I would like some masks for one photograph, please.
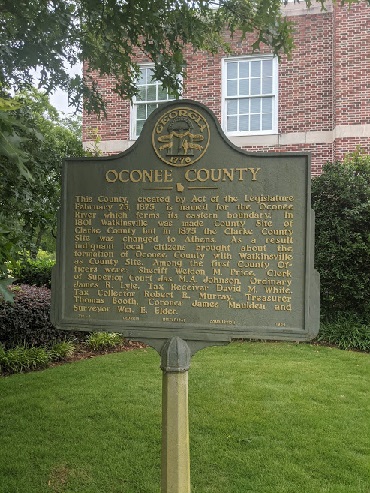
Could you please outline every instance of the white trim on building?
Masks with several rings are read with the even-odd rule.
[[[255,56],[229,57],[222,60],[222,104],[221,113],[223,130],[230,137],[240,136],[277,134],[278,130],[278,65],[277,58],[270,55]]]

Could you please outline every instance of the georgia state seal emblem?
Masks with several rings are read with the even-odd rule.
[[[152,145],[158,157],[164,162],[172,166],[179,167],[189,166],[199,160],[205,153],[209,145],[210,137],[210,132],[208,123],[203,115],[198,111],[188,107],[175,107],[162,115],[155,124],[152,134]]]

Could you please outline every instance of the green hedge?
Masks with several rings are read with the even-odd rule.
[[[359,152],[350,156],[342,163],[329,163],[325,165],[321,176],[313,179],[312,184],[312,202],[316,217],[315,248],[315,263],[321,277],[321,311],[325,321],[335,319],[341,314],[352,314],[366,323],[370,321],[370,165],[370,157]]]

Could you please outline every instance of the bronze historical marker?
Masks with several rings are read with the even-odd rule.
[[[308,340],[316,335],[319,327],[319,279],[313,264],[314,220],[310,204],[310,162],[308,154],[296,153],[247,153],[231,144],[223,133],[213,114],[201,104],[185,100],[164,104],[150,116],[139,139],[128,151],[114,157],[74,159],[64,163],[62,197],[58,243],[58,263],[54,273],[53,296],[53,322],[59,329],[104,330],[123,333],[128,338],[148,341],[159,348],[168,338],[178,337],[200,348],[211,343],[223,343],[235,338],[290,340]]]

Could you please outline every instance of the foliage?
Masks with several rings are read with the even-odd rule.
[[[51,287],[51,280],[52,270],[55,264],[55,254],[50,254],[47,252],[39,251],[36,258],[34,259],[27,255],[12,266],[11,274],[15,279],[15,284],[27,284],[41,287],[42,286]]]
[[[22,236],[22,228],[20,224],[10,218],[10,212],[14,203],[17,203],[18,197],[18,190],[14,194],[14,187],[10,184],[16,185],[21,184],[19,192],[22,195],[22,184],[31,182],[32,178],[27,165],[28,154],[25,150],[25,146],[28,141],[33,139],[38,140],[39,137],[35,129],[26,126],[22,121],[15,117],[14,113],[20,108],[20,103],[8,97],[0,97],[0,174],[1,178],[0,185],[0,294],[7,300],[11,299],[6,285],[9,284],[5,262],[16,259],[18,254],[18,246]]]
[[[13,176],[5,172],[5,179],[0,186],[0,202],[3,215],[8,222],[18,225],[22,232],[19,250],[25,249],[35,255],[45,239],[55,234],[56,226],[56,211],[59,205],[61,170],[63,160],[67,157],[84,155],[81,139],[65,126],[68,123],[60,119],[56,110],[50,104],[47,96],[34,89],[20,94],[15,97],[21,104],[21,108],[14,112],[14,117],[21,121],[27,128],[31,127],[37,131],[37,138],[29,138],[24,143],[24,150],[27,154],[27,168],[33,180],[28,180],[17,175]]]
[[[74,343],[71,341],[65,340],[54,345],[49,352],[50,359],[53,361],[60,361],[64,360],[69,357],[73,356],[74,353],[76,348]]]
[[[89,348],[94,351],[99,351],[106,350],[112,348],[117,347],[122,344],[123,340],[122,336],[117,333],[98,332],[94,332],[89,334],[86,340],[86,343]]]
[[[10,291],[9,292],[9,287],[13,281],[13,278],[2,279],[1,276],[5,274],[0,271],[0,303],[2,299],[6,302],[13,302],[13,297]]]
[[[4,349],[0,350],[0,367],[2,372],[7,373],[21,373],[33,370],[45,368],[47,367],[50,361],[50,357],[48,353],[44,348],[38,347],[32,347],[19,346],[5,351]]]
[[[370,352],[370,326],[363,323],[355,317],[345,316],[347,317],[340,316],[335,320],[325,322],[321,324],[320,331],[317,340],[326,344],[335,345],[341,349],[348,350],[358,350]]]
[[[95,73],[112,76],[115,81],[113,90],[123,97],[131,99],[136,93],[136,82],[138,67],[134,60],[136,55],[142,53],[155,63],[155,77],[174,93],[179,92],[181,84],[180,74],[185,76],[186,66],[185,47],[190,44],[195,50],[205,49],[213,53],[229,48],[222,38],[225,27],[242,39],[248,33],[254,33],[254,43],[251,49],[258,50],[261,44],[267,44],[274,53],[290,53],[292,46],[292,24],[281,14],[281,0],[256,0],[249,2],[242,0],[197,1],[177,0],[152,0],[149,6],[147,0],[138,0],[133,2],[90,0],[55,0],[51,3],[34,0],[4,0],[1,5],[0,24],[6,28],[0,30],[0,40],[2,65],[0,73],[0,87],[18,89],[31,85],[34,77],[33,69],[39,67],[40,86],[50,92],[59,87],[67,91],[72,105],[78,104],[83,94],[87,108],[98,111],[104,107],[103,93],[94,80]],[[68,68],[82,62],[86,62],[86,69],[83,76],[70,74]],[[326,0],[320,0],[323,6]]]
[[[39,287],[24,285],[14,287],[14,303],[5,302],[0,300],[0,342],[4,344],[5,348],[13,348],[17,346],[50,346],[65,339],[67,335],[72,335],[68,332],[58,330],[50,323],[50,290],[45,287]]]
[[[17,110],[21,107],[21,103],[13,99],[8,95],[3,93],[0,85],[0,92],[4,97],[0,97],[0,157],[5,159],[0,159],[0,169],[4,170],[4,165],[7,159],[15,164],[20,175],[28,179],[32,179],[25,164],[28,158],[27,154],[22,147],[25,142],[36,135],[33,129],[26,126],[18,119],[14,117],[13,112]]]
[[[55,109],[50,104],[47,96],[33,89],[17,95],[14,100],[19,103],[18,108],[12,111],[0,112],[0,170],[2,178],[0,184],[0,278],[7,279],[6,261],[16,262],[24,250],[31,252],[31,256],[35,256],[40,247],[55,249],[56,213],[59,203],[61,168],[63,160],[67,157],[84,155],[81,139],[74,133],[78,125],[75,120],[61,119]],[[1,139],[9,141],[12,145],[10,149],[1,145]],[[7,295],[4,285],[0,293]]]
[[[343,163],[328,163],[324,166],[322,175],[312,180],[312,201],[315,212],[316,227],[315,238],[315,262],[321,278],[321,303],[324,319],[329,319],[339,313],[353,313],[363,318],[365,322],[370,320],[370,211],[370,156],[364,155],[360,150],[346,158]]]
[[[2,0],[0,11],[0,169],[3,178],[0,187],[0,294],[8,298],[4,279],[6,275],[4,260],[16,259],[25,242],[28,250],[36,252],[44,240],[50,243],[55,226],[55,198],[57,194],[60,159],[72,154],[81,155],[64,142],[72,137],[66,133],[70,128],[66,122],[56,121],[56,114],[46,102],[47,96],[57,88],[68,91],[70,105],[79,109],[82,98],[88,111],[105,112],[105,89],[98,86],[96,75],[113,77],[113,91],[124,98],[131,99],[138,93],[137,85],[139,66],[135,61],[141,54],[154,63],[154,75],[173,95],[179,95],[186,72],[186,51],[190,45],[195,50],[207,50],[212,53],[230,50],[223,36],[225,29],[242,39],[249,33],[254,35],[251,51],[258,51],[261,44],[269,45],[274,54],[291,53],[293,26],[281,12],[281,0],[201,0],[197,1],[173,0],[139,0],[132,2],[117,0],[56,0],[51,1],[27,0]],[[13,99],[10,95],[32,88],[36,69],[39,75],[39,88],[46,91],[42,105],[38,104],[34,95]],[[70,69],[84,61],[84,75],[71,75]],[[327,0],[319,0],[323,8]],[[306,0],[307,7],[312,0]]]
[[[9,97],[0,97],[0,111],[3,112],[14,110],[19,108],[20,106],[20,104],[13,99]]]
[[[67,358],[73,356],[75,349],[75,345],[70,341],[63,341],[56,344],[49,350],[43,347],[38,347],[34,346],[28,347],[24,345],[14,347],[6,350],[0,342],[0,373],[7,374],[28,372],[29,371],[44,369],[52,362],[65,360]]]
[[[0,342],[0,374],[2,373],[5,360],[6,354],[6,352],[4,347]]]
[[[103,155],[102,151],[99,145],[101,141],[101,136],[100,136],[98,128],[93,128],[89,127],[85,130],[87,130],[88,139],[90,140],[89,147],[85,148],[86,156],[89,157],[98,157]]]

